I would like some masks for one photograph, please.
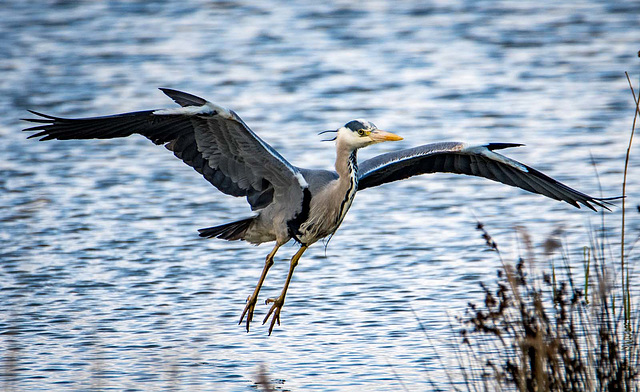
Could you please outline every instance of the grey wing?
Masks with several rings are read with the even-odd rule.
[[[281,155],[251,131],[236,113],[198,97],[186,93],[168,89],[160,89],[182,107],[173,109],[140,111],[109,116],[74,119],[60,118],[33,112],[43,118],[26,120],[40,124],[24,131],[39,131],[28,138],[39,137],[43,140],[58,139],[106,139],[130,136],[135,133],[145,136],[156,144],[163,144],[179,158],[200,173],[219,190],[232,196],[246,196],[253,210],[266,207],[277,197],[286,197],[289,203],[299,201],[302,206],[303,192],[307,185],[299,170],[286,161]]]
[[[516,187],[554,199],[564,201],[580,209],[579,203],[595,211],[594,205],[607,209],[606,201],[617,198],[604,199],[592,197],[573,189],[562,183],[528,166],[493,151],[495,150],[520,146],[520,144],[494,143],[480,146],[471,146],[464,143],[452,142],[430,144],[380,155],[359,164],[359,178],[358,189],[360,190],[422,174],[442,172],[471,175],[482,177]]]
[[[327,185],[339,178],[338,174],[334,171],[313,169],[298,168],[303,175],[308,184],[309,188],[312,195],[316,195],[325,189]]]

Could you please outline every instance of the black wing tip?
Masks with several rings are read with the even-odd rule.
[[[616,207],[618,206],[610,201],[625,199],[627,196],[617,196],[615,197],[600,198],[590,197],[586,198],[582,200],[566,201],[570,204],[578,208],[582,208],[581,207],[580,203],[595,212],[598,212],[597,206],[607,211],[611,212],[613,210],[609,207]]]
[[[158,89],[160,90],[165,94],[169,96],[171,96],[170,94],[180,93],[180,91],[173,89],[161,87]]]
[[[35,115],[40,116],[46,118],[55,119],[55,117],[48,115],[45,114],[40,112],[34,111],[36,110],[27,109],[27,111]]]
[[[496,150],[510,148],[516,147],[520,147],[525,146],[524,144],[516,143],[490,143],[484,146],[491,151]]]
[[[596,204],[600,207],[608,211],[612,211],[610,207],[616,207],[618,206],[610,201],[612,201],[625,199],[627,197],[625,196],[615,196],[617,197],[597,198],[592,198],[592,202]],[[596,211],[596,209],[590,206],[592,210]]]
[[[27,139],[31,139],[41,137],[40,141],[53,139],[47,130],[47,127],[53,124],[60,119],[60,118],[49,115],[33,110],[27,109],[27,111],[34,115],[42,117],[43,118],[23,118],[19,120],[33,123],[40,124],[35,126],[23,129],[22,132],[28,132],[41,131],[28,136]]]
[[[551,184],[557,186],[573,195],[568,199],[562,197],[556,200],[562,200],[577,208],[581,208],[581,204],[595,212],[599,212],[596,206],[608,211],[612,211],[610,207],[617,207],[612,201],[619,200],[624,198],[627,196],[603,197],[605,198],[594,197],[578,191],[555,179],[529,166],[525,165],[529,173],[542,180],[551,182]]]
[[[33,134],[28,136],[27,139],[31,139],[36,138],[42,136],[46,136],[41,133],[43,132],[38,132],[40,133]],[[25,130],[23,131],[28,131],[26,130]]]
[[[181,106],[200,106],[205,105],[207,101],[200,97],[181,91],[173,89],[161,87],[159,90],[169,97],[175,102]]]
[[[22,118],[19,120],[24,121],[25,121],[37,123],[50,123],[57,120],[60,120],[60,118],[35,111],[36,110],[27,109],[27,111],[34,115],[38,116],[43,118]]]

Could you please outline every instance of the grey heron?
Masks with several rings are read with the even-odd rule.
[[[269,329],[271,335],[276,322],[280,325],[280,315],[292,276],[300,258],[310,245],[335,233],[349,209],[357,192],[372,187],[426,173],[445,172],[478,176],[566,202],[579,208],[581,204],[595,211],[597,206],[607,209],[607,199],[592,197],[571,188],[528,166],[494,151],[521,144],[501,143],[473,145],[457,142],[433,143],[383,154],[361,162],[357,161],[357,149],[381,142],[402,140],[400,136],[378,129],[373,123],[363,120],[352,120],[334,131],[336,150],[335,171],[307,169],[294,166],[252,131],[235,112],[191,94],[169,89],[160,89],[181,106],[169,109],[147,110],[101,117],[79,118],[62,118],[30,111],[41,118],[24,119],[38,124],[24,131],[39,131],[28,138],[53,139],[108,139],[140,134],[158,145],[162,144],[222,192],[229,195],[246,198],[253,212],[252,216],[228,223],[199,230],[202,237],[230,240],[244,240],[254,244],[276,241],[267,257],[256,287],[247,300],[238,324],[246,320],[246,330],[249,331],[260,290],[279,248],[292,239],[301,245],[291,259],[285,283],[278,297],[265,300],[271,306],[264,319],[263,325],[271,318]]]

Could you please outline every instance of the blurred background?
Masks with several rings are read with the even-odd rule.
[[[318,243],[306,253],[294,277],[282,315],[282,324],[270,338],[260,322],[268,309],[259,301],[251,333],[236,324],[271,247],[199,239],[196,231],[250,213],[244,200],[222,195],[194,171],[142,137],[99,141],[36,142],[21,131],[27,108],[58,116],[81,117],[174,106],[157,88],[166,87],[187,91],[235,110],[251,128],[294,164],[303,167],[332,168],[335,149],[316,132],[339,127],[353,118],[365,118],[406,138],[361,151],[360,159],[397,149],[438,141],[507,142],[527,144],[504,153],[537,168],[575,188],[595,196],[620,196],[625,154],[633,119],[633,102],[624,71],[638,87],[640,36],[637,1],[323,1],[40,1],[4,0],[0,9],[0,343],[2,384],[6,390],[255,391],[258,367],[263,363],[278,390],[303,391],[399,390],[401,381],[410,390],[430,390],[429,379],[448,390],[445,371],[455,368],[455,349],[460,343],[454,320],[469,302],[482,300],[479,282],[493,282],[500,263],[475,230],[477,216],[499,244],[506,259],[515,260],[520,251],[514,226],[525,226],[537,245],[562,226],[569,259],[579,267],[592,228],[602,223],[601,215],[481,179],[442,174],[425,176],[361,192],[329,246]],[[277,295],[286,276],[287,260],[297,247],[292,244],[283,247],[262,291],[262,298]],[[638,143],[632,148],[627,203],[634,209],[640,202]],[[619,229],[620,207],[603,216],[615,241]],[[632,241],[640,229],[638,214],[630,209],[627,226]],[[536,268],[547,271],[550,262],[542,258]],[[429,340],[420,328],[418,319],[427,327]]]

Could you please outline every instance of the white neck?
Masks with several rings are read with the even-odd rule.
[[[337,147],[337,153],[335,167],[339,177],[337,184],[337,195],[345,195],[335,201],[340,200],[340,204],[336,218],[335,224],[339,226],[350,207],[357,190],[358,181],[357,150],[352,147],[348,146],[338,138]]]
[[[341,181],[349,181],[353,177],[357,178],[357,151],[345,143],[338,139],[336,146],[336,154],[335,169],[339,176]]]

